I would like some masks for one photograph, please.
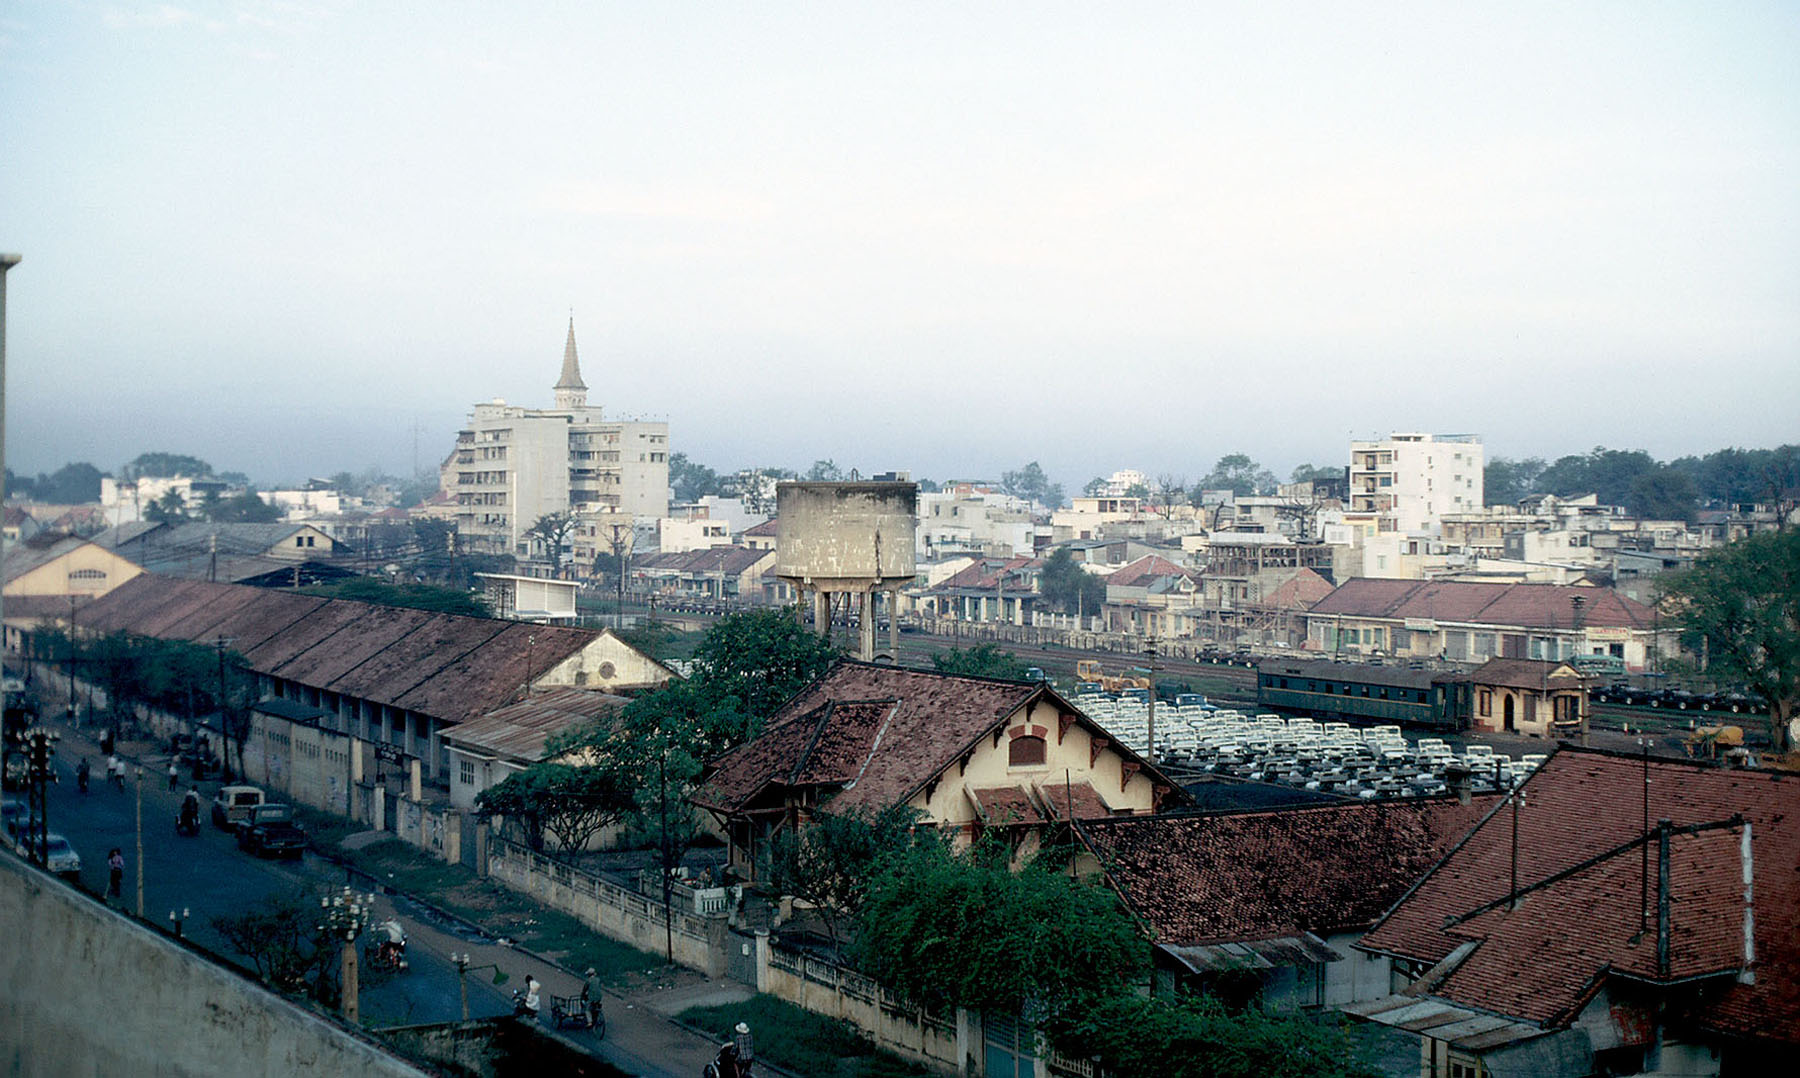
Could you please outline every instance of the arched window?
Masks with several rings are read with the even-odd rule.
[[[1009,741],[1009,766],[1014,767],[1043,765],[1046,761],[1046,740],[1041,736],[1016,736]]]

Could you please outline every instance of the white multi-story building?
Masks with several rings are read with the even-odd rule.
[[[470,552],[530,557],[532,552],[526,533],[544,515],[566,510],[581,515],[655,519],[668,515],[668,423],[654,421],[606,420],[600,407],[587,405],[587,388],[581,379],[571,318],[560,377],[554,388],[554,408],[543,410],[510,405],[501,400],[474,405],[465,429],[459,432],[455,456],[445,478],[456,501],[459,539]]]
[[[1444,515],[1476,512],[1484,505],[1484,452],[1479,436],[1396,433],[1381,441],[1352,441],[1349,480],[1350,503],[1345,514],[1346,523],[1361,527],[1369,537],[1383,532],[1437,533]]]

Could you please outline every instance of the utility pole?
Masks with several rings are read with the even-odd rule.
[[[4,451],[6,427],[5,418],[6,282],[8,271],[21,261],[20,254],[0,253],[0,504],[4,503]],[[0,654],[5,651],[5,639],[3,598],[0,598]],[[4,559],[4,536],[0,533],[0,560]],[[0,691],[0,709],[4,706],[4,693]]]
[[[611,534],[610,546],[615,558],[615,566],[617,574],[616,586],[615,629],[622,629],[622,614],[626,575],[626,561],[632,541],[632,524],[616,521],[609,524]]]
[[[144,868],[142,802],[144,770],[141,766],[137,766],[135,774],[136,779],[135,818],[136,844],[135,856],[136,876],[136,913],[140,921],[144,915]]]

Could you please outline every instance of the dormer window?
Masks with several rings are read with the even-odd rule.
[[[1014,736],[1009,743],[1009,767],[1043,766],[1046,762],[1046,739],[1041,736],[1027,736]]]

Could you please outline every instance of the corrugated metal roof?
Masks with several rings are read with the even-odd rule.
[[[629,702],[626,697],[572,688],[559,688],[535,693],[523,700],[487,713],[446,731],[444,740],[453,747],[469,748],[525,765],[542,759],[545,743],[563,730],[613,716]]]
[[[1266,969],[1339,961],[1343,957],[1310,932],[1294,936],[1206,945],[1161,944],[1158,949],[1178,961],[1192,972],[1198,973],[1215,970]]]

